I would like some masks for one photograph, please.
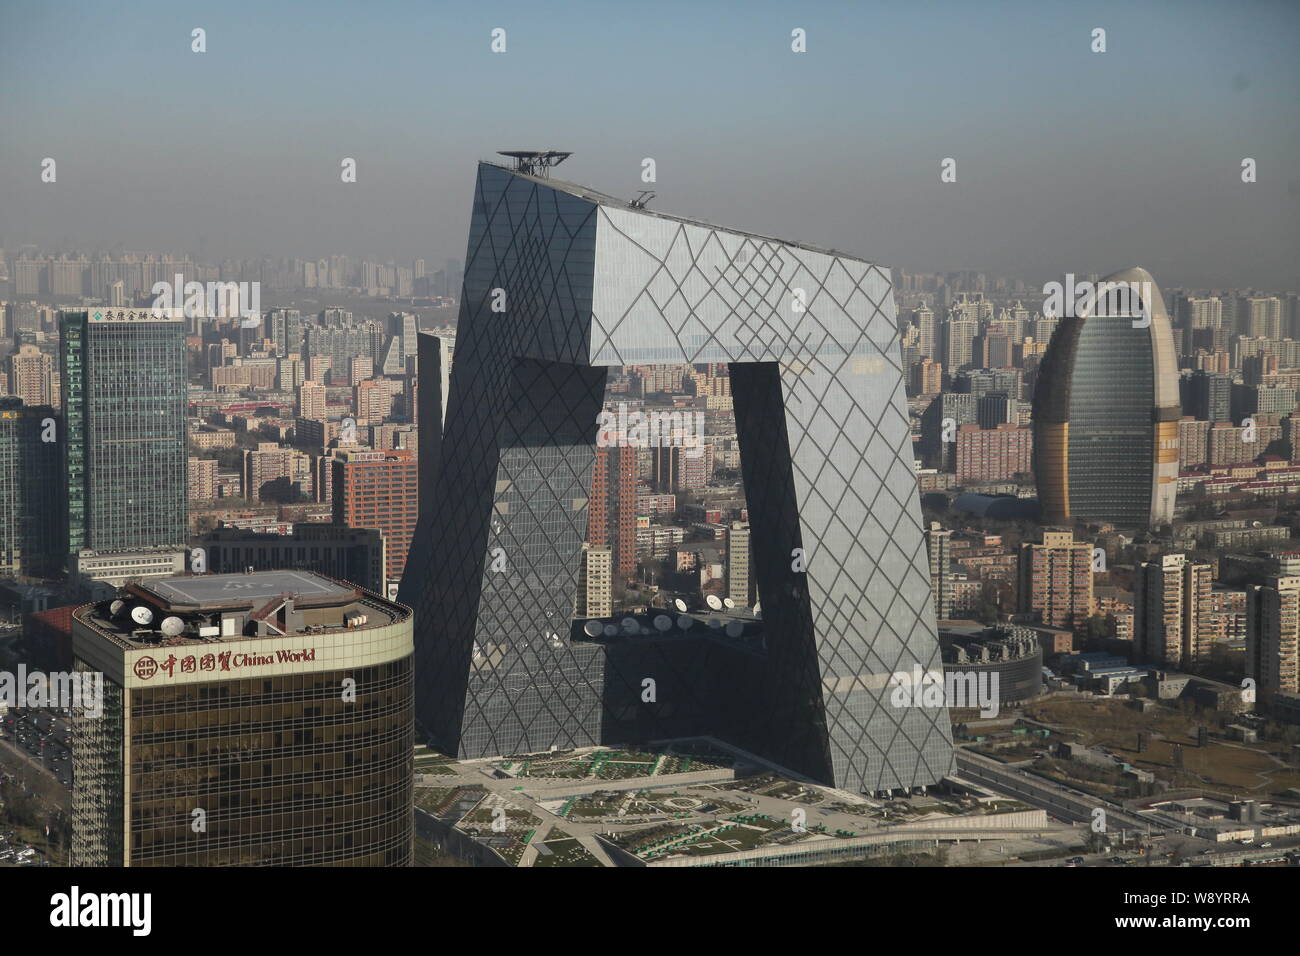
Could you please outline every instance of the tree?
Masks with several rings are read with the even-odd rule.
[[[1108,621],[1108,617],[1095,612],[1087,620],[1085,624],[1085,634],[1088,639],[1100,639],[1110,636],[1112,632],[1108,623],[1112,625],[1114,620],[1112,615]]]

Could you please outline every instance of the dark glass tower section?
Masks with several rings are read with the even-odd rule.
[[[653,212],[575,185],[481,163],[475,193],[453,371],[438,473],[421,495],[423,514],[399,600],[416,609],[417,720],[431,744],[451,754],[472,757],[627,741],[638,726],[730,735],[726,727],[701,727],[691,714],[744,729],[742,746],[822,782],[859,791],[932,784],[950,770],[952,755],[946,709],[892,706],[889,681],[895,671],[941,671],[914,473],[892,293],[887,270],[852,257]],[[571,628],[607,367],[611,366],[729,362],[753,538],[753,569],[763,613],[762,647],[724,652],[717,642],[700,642],[697,651],[665,637],[615,651]],[[663,674],[650,720],[637,716],[639,672]],[[721,709],[704,699],[727,681],[734,674]]]
[[[62,486],[57,413],[50,406],[27,406],[17,397],[0,397],[0,575],[53,576],[62,566],[59,514]]]
[[[64,462],[68,488],[67,550],[70,555],[82,550],[111,551],[184,546],[187,532],[185,400],[186,392],[184,320],[154,317],[149,311],[99,309],[63,315],[61,364],[65,417]]]
[[[1105,517],[1140,525],[1148,520],[1151,500],[1150,476],[1153,469],[1155,448],[1151,404],[1153,370],[1148,331],[1134,327],[1130,316],[1096,316],[1083,324],[1079,335],[1070,400],[1070,493],[1072,513],[1081,517]]]

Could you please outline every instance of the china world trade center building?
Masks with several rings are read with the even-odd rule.
[[[943,707],[893,706],[890,675],[941,670],[903,385],[889,271],[857,258],[667,215],[546,176],[543,169],[481,163],[478,170],[445,426],[441,442],[422,442],[424,506],[399,598],[416,609],[417,722],[433,747],[466,758],[625,742],[633,726],[645,740],[684,731],[713,734],[821,783],[864,791],[933,784],[950,771],[952,759],[948,714]],[[610,367],[728,362],[752,535],[751,567],[761,605],[761,638],[744,645],[674,633],[613,641],[587,637],[573,622],[600,414]],[[652,701],[639,693],[647,676],[657,681]]]

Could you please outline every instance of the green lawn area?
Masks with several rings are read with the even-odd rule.
[[[534,865],[538,867],[599,867],[600,863],[574,838],[548,840],[538,846],[547,848],[550,854],[539,852]]]

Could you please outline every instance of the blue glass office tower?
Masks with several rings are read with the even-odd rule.
[[[64,466],[68,499],[66,534],[68,554],[73,556],[82,551],[111,552],[184,547],[187,535],[185,326],[182,318],[157,318],[148,310],[98,308],[88,311],[63,313],[61,367],[63,387]]]

